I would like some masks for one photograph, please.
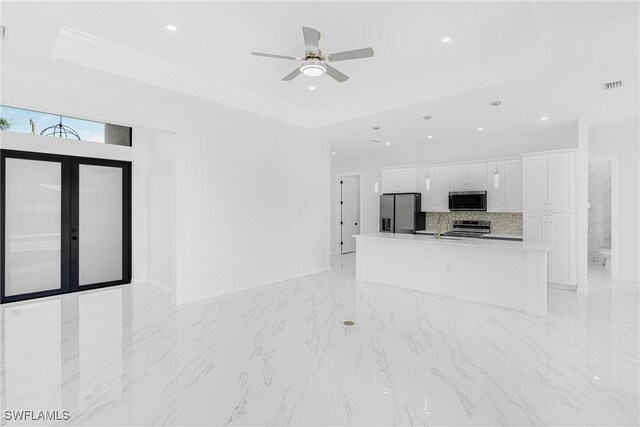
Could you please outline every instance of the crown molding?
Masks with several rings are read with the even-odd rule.
[[[80,65],[189,95],[222,104],[307,128],[312,127],[314,122],[314,115],[309,111],[287,103],[190,69],[94,36],[75,29],[63,26],[60,30],[51,54],[53,57]]]

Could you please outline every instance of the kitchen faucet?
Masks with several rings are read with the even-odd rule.
[[[440,228],[440,224],[441,218],[443,215],[447,217],[447,226],[445,232],[448,231],[448,225],[450,221],[450,218],[448,214],[444,213],[439,213],[438,216],[437,220],[437,224],[436,231],[434,236],[436,239],[440,239],[441,237]]]

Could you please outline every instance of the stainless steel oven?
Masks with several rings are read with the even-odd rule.
[[[487,211],[487,191],[465,191],[463,192],[449,192],[449,211]]]

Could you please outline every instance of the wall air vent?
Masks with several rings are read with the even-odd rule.
[[[602,83],[601,88],[602,86],[602,90],[608,90],[622,87],[623,83],[622,79],[617,81],[614,81],[610,82]]]
[[[0,28],[0,36],[2,40],[4,40],[6,35],[6,27],[3,25],[1,25]]]

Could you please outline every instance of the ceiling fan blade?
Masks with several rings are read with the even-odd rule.
[[[320,51],[318,46],[318,42],[321,36],[320,32],[312,28],[306,27],[302,27],[305,44],[305,49],[306,53],[312,52],[318,54]]]
[[[251,52],[252,55],[257,56],[272,58],[282,59],[289,60],[298,60],[298,58],[290,56],[279,55],[266,53],[256,52]]]
[[[337,81],[341,83],[349,79],[349,77],[331,66],[327,64],[325,64],[326,68],[326,74],[328,75]]]
[[[372,48],[368,47],[369,48],[365,48],[347,51],[340,52],[327,55],[327,60],[333,62],[347,60],[365,58],[372,57],[374,56],[374,52]]]
[[[289,81],[293,79],[300,74],[300,72],[299,68],[296,68],[296,69],[283,78],[281,79],[284,81]]]

